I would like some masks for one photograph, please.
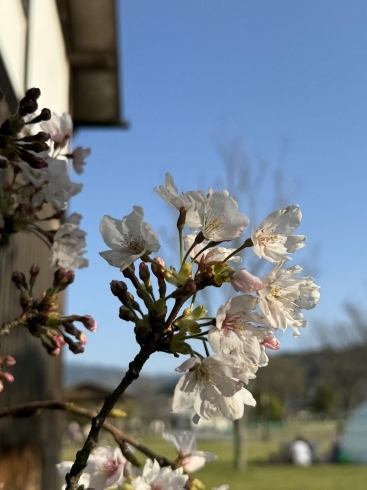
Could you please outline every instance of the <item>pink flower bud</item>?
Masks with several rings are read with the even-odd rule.
[[[14,382],[14,376],[9,373],[5,372],[0,374],[0,377],[2,380],[7,382],[10,383]]]
[[[165,267],[165,262],[161,257],[157,257],[153,259],[155,263],[153,264],[152,262],[151,267],[152,272],[157,278],[163,277],[163,274],[164,272],[161,266]]]
[[[139,276],[141,280],[145,283],[145,282],[149,282],[150,274],[147,264],[143,262],[142,261],[139,265]]]
[[[69,285],[73,283],[75,279],[75,274],[73,270],[67,271],[65,268],[61,267],[55,271],[54,275],[54,279],[53,286],[56,287],[64,289]]]
[[[51,343],[53,347],[60,348],[66,343],[64,337],[60,334],[55,334],[57,335],[52,335],[50,338]]]
[[[60,354],[61,350],[59,347],[53,348],[55,347],[48,346],[50,347],[46,347],[47,353],[52,356],[58,356]]]
[[[31,277],[35,278],[39,273],[40,271],[40,266],[38,264],[34,263],[33,263],[30,269],[30,273]]]
[[[0,368],[2,365],[6,365],[11,366],[16,364],[16,360],[11,356],[9,355],[5,355],[7,356],[1,356],[0,359]]]
[[[267,336],[260,344],[267,348],[273,350],[279,350],[280,348],[280,341],[274,336]]]
[[[164,265],[166,265],[164,260],[160,257],[154,257],[156,258],[152,259],[160,265],[164,267],[166,266]]]
[[[83,324],[89,331],[93,332],[97,331],[98,325],[96,321],[92,316],[88,315],[84,315],[81,320]]]
[[[245,269],[241,269],[232,273],[231,274],[231,283],[235,290],[239,292],[249,293],[257,291],[263,288],[265,286],[260,279],[250,273]]]

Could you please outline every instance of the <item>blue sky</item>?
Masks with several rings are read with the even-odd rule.
[[[119,304],[109,291],[109,281],[122,278],[120,272],[106,263],[97,252],[107,249],[99,234],[99,223],[104,213],[120,219],[130,213],[133,205],[138,204],[145,208],[146,219],[159,233],[170,221],[172,215],[152,190],[163,182],[165,173],[170,171],[181,191],[212,186],[217,190],[225,188],[223,164],[218,151],[218,143],[228,131],[242,136],[250,161],[266,160],[272,168],[280,164],[286,177],[285,187],[291,203],[299,203],[304,216],[298,232],[307,235],[308,251],[297,251],[292,262],[307,268],[317,260],[316,282],[321,285],[322,296],[318,308],[305,314],[310,323],[299,339],[293,339],[290,330],[280,336],[284,350],[302,349],[312,344],[317,321],[332,322],[343,318],[342,304],[346,300],[358,301],[363,308],[367,301],[367,265],[366,261],[367,223],[366,167],[367,163],[367,63],[367,3],[363,0],[309,0],[305,1],[285,0],[184,0],[124,0],[120,5],[122,88],[125,118],[131,122],[130,130],[80,130],[73,143],[93,148],[83,177],[84,191],[72,201],[71,210],[83,213],[83,227],[88,233],[88,253],[90,268],[77,272],[77,278],[69,293],[67,305],[69,313],[90,313],[99,321],[99,332],[88,335],[89,341],[84,355],[66,354],[67,361],[126,366],[137,351],[131,326],[118,319]],[[180,363],[168,356],[158,355],[147,363],[149,372],[167,372]],[[271,198],[271,173],[264,175],[266,184],[260,200],[260,221],[274,209]],[[244,196],[236,196],[240,202]]]

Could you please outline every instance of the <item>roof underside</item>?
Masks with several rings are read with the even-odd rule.
[[[116,126],[127,127],[128,125],[123,117],[120,96],[120,78],[118,58],[117,6],[116,0],[57,0],[58,7],[64,35],[70,61],[71,77],[70,106],[75,126]]]

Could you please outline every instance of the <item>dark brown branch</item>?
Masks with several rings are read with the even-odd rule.
[[[7,408],[0,411],[0,418],[13,417],[26,417],[34,415],[41,410],[57,410],[66,411],[84,416],[89,419],[93,419],[97,414],[97,410],[91,410],[76,406],[72,403],[52,401],[38,401],[26,403],[11,408]],[[154,452],[147,447],[141,444],[110,423],[104,422],[102,427],[112,435],[119,446],[123,447],[129,444],[135,448],[144,455],[153,460],[155,459],[159,462],[160,466],[173,466],[174,463],[166,458]],[[136,465],[137,461],[132,462]]]
[[[66,490],[77,490],[79,479],[86,465],[90,454],[97,445],[99,434],[106,419],[120,397],[131,383],[138,378],[142,367],[152,354],[157,350],[156,345],[159,337],[154,336],[146,344],[142,346],[140,351],[133,361],[129,364],[129,368],[121,382],[115,390],[111,394],[107,396],[101,409],[97,415],[93,417],[90,432],[81,450],[77,452],[75,461],[70,471],[66,476],[66,481],[67,485]]]

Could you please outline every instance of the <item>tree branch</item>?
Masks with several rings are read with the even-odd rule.
[[[11,330],[16,327],[20,325],[26,325],[28,321],[36,317],[38,313],[32,312],[26,311],[28,312],[25,312],[20,316],[14,320],[10,322],[4,323],[0,328],[0,337],[4,336],[10,333]]]
[[[25,417],[34,415],[39,411],[44,409],[65,411],[84,416],[89,419],[93,419],[97,415],[97,411],[83,408],[67,402],[60,402],[51,400],[49,401],[38,401],[26,403],[11,408],[7,408],[0,411],[0,418],[13,417]],[[156,459],[161,466],[172,466],[174,463],[166,458],[154,452],[147,447],[130,437],[122,431],[110,423],[104,421],[103,428],[111,434],[119,445],[122,446],[127,443],[152,460]]]
[[[124,377],[118,386],[111,394],[107,396],[101,409],[97,415],[93,417],[90,431],[82,449],[77,452],[75,461],[70,471],[66,476],[66,490],[77,490],[79,478],[82,474],[85,467],[86,467],[89,456],[93,449],[97,446],[99,434],[106,419],[114,406],[120,397],[131,383],[138,378],[142,367],[152,354],[157,350],[156,346],[159,335],[154,335],[147,343],[142,346],[140,351],[135,358],[129,365],[129,368]]]

